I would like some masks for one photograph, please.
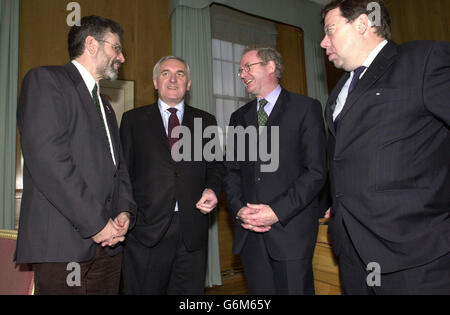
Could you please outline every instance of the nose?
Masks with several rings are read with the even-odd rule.
[[[118,56],[118,60],[122,63],[124,63],[126,59],[125,58],[123,52],[121,52]]]
[[[328,37],[326,34],[320,44],[321,47],[325,49],[328,47],[329,47],[329,42],[330,42]]]

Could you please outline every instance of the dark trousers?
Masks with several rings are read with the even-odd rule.
[[[251,232],[247,237],[246,242],[240,254],[241,259],[243,264],[247,282],[249,295],[311,295],[315,294],[314,282],[312,266],[312,258],[304,259],[284,261],[276,261],[270,257],[266,248],[262,234]]]
[[[33,264],[35,284],[35,295],[93,295],[97,294],[108,295],[114,295],[119,293],[120,277],[122,257],[122,252],[114,256],[109,256],[104,248],[97,244],[95,255],[92,259],[86,262],[44,263]]]
[[[373,269],[367,270],[367,265],[363,262],[349,238],[348,232],[345,232],[345,238],[339,258],[339,267],[343,294],[350,295],[450,295],[450,253],[449,253],[423,265],[391,273],[384,273],[380,264],[381,274],[376,284],[372,273]],[[369,285],[366,279],[369,277]]]
[[[206,248],[194,251],[190,251],[186,248],[182,239],[179,214],[175,213],[168,230],[156,246],[150,248],[143,245],[131,235],[127,239],[124,250],[123,275],[123,283],[126,294],[139,295],[145,294],[148,295],[200,295],[204,294],[206,267]]]

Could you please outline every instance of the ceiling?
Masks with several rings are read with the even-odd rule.
[[[309,0],[311,1],[319,4],[324,6],[325,5],[331,1],[329,0]]]

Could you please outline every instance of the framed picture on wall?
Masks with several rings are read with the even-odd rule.
[[[134,108],[134,82],[132,81],[116,80],[112,81],[108,80],[100,80],[100,91],[101,95],[107,99],[111,104],[114,110],[119,125],[120,127],[121,118],[123,113]]]

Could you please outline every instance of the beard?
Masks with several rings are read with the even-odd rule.
[[[119,77],[118,76],[119,69],[122,63],[118,60],[109,56],[103,51],[101,55],[98,57],[100,57],[100,61],[97,66],[97,73],[102,79],[111,80],[115,80]],[[117,70],[113,67],[117,64],[118,65]]]
[[[120,62],[116,60],[117,61],[113,61],[110,63],[106,61],[105,63],[101,64],[97,67],[97,72],[103,79],[110,80],[116,80],[118,77],[118,67],[117,70],[114,68],[115,64],[118,64],[120,68],[121,63]]]

